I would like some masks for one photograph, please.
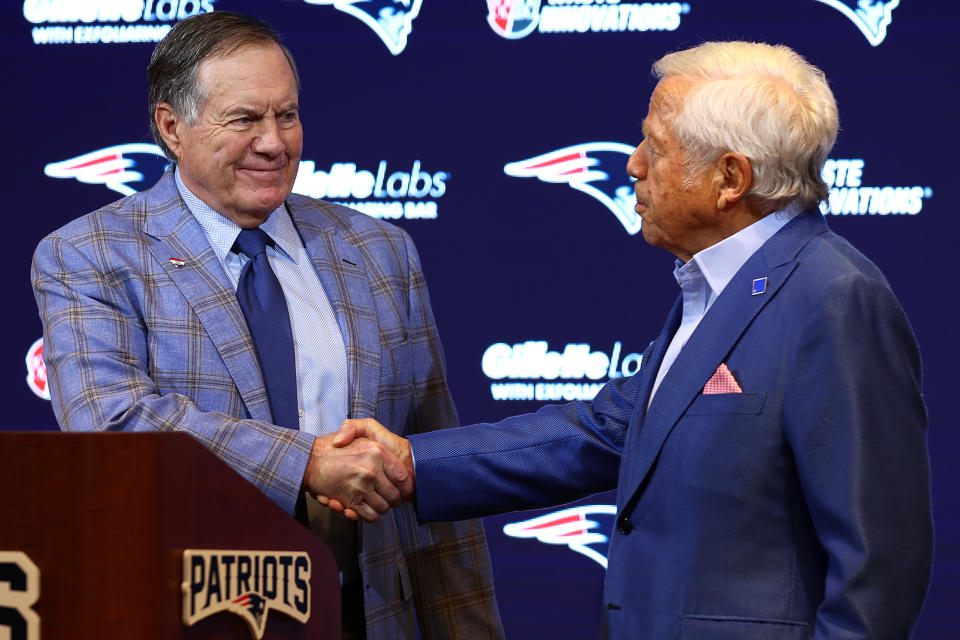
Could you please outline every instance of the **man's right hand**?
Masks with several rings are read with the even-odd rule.
[[[412,472],[407,471],[413,467],[402,463],[390,448],[366,437],[354,441],[355,436],[339,432],[320,437],[315,439],[303,480],[303,488],[323,502],[322,497],[328,497],[348,518],[374,522],[391,507],[399,506],[404,498],[412,494],[414,488]],[[359,435],[365,435],[367,429],[363,428]],[[375,424],[386,431],[382,426],[371,420]]]
[[[403,498],[412,500],[415,494],[415,477],[411,449],[409,440],[395,434],[373,419],[348,419],[341,424],[339,431],[334,434],[333,446],[349,448],[365,441],[371,441],[383,447],[400,462],[403,472],[398,474],[398,468],[392,465],[385,469],[387,479],[396,484]],[[351,519],[366,518],[363,513],[358,511],[334,495],[325,493],[315,493],[314,497],[323,504]]]

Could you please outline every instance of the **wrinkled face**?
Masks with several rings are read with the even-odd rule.
[[[177,142],[170,147],[177,156],[182,177],[187,187],[209,206],[245,228],[257,227],[292,191],[302,150],[302,130],[298,112],[297,86],[292,70],[280,47],[273,43],[249,45],[227,55],[206,59],[198,66],[198,79],[208,96],[194,125],[177,120]]]
[[[642,234],[649,244],[666,249],[685,262],[695,253],[714,243],[717,200],[709,168],[701,179],[688,179],[688,173],[683,164],[686,155],[672,131],[669,122],[670,116],[678,111],[693,85],[683,78],[667,77],[659,82],[651,97],[648,114],[643,123],[644,139],[630,157],[627,164],[627,172],[637,180],[634,185],[637,202],[634,209],[642,218]]]

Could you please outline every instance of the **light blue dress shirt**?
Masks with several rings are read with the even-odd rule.
[[[762,245],[801,211],[799,204],[794,202],[764,217],[733,235],[697,253],[685,265],[678,259],[675,264],[674,275],[682,290],[683,306],[681,322],[666,351],[648,400],[648,406],[667,372],[709,308],[741,267]]]
[[[282,203],[260,227],[276,243],[274,247],[267,247],[268,260],[283,290],[287,303],[294,343],[300,430],[317,436],[335,431],[347,416],[348,374],[345,344],[336,317],[299,236],[285,207]],[[232,252],[232,248],[241,228],[227,217],[218,213],[201,200],[186,187],[177,168],[176,183],[182,198],[201,226],[234,288],[238,285],[241,271],[248,258],[241,253]]]

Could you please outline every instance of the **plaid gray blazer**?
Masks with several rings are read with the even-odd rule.
[[[253,343],[234,291],[202,229],[180,198],[171,170],[156,185],[75,220],[43,239],[35,252],[31,278],[44,329],[44,355],[54,411],[62,430],[183,431],[191,434],[288,512],[293,513],[313,437],[271,424],[266,392]],[[338,319],[348,354],[350,417],[373,417],[396,432],[410,434],[459,424],[446,382],[444,359],[416,249],[405,231],[343,207],[291,194],[286,204]],[[409,504],[374,523],[362,525],[361,569],[364,575],[367,628],[369,639],[414,638],[416,624],[424,638],[502,638],[486,542],[480,521],[419,525]]]

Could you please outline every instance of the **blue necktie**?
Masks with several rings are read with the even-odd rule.
[[[264,377],[272,415],[275,424],[292,429],[299,429],[295,356],[290,320],[286,301],[280,284],[269,264],[265,246],[275,244],[261,228],[241,230],[234,245],[234,250],[241,252],[249,258],[241,272],[238,285],[237,296],[251,332]]]

